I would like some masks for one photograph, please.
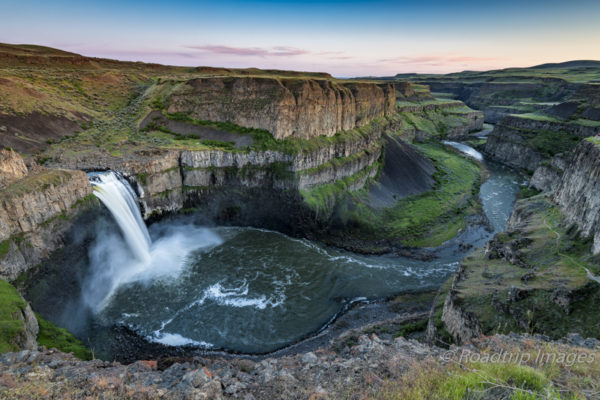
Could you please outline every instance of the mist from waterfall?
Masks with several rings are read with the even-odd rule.
[[[222,243],[221,238],[209,229],[192,225],[170,224],[157,227],[154,231],[153,240],[141,216],[135,192],[123,177],[112,172],[90,174],[90,180],[94,189],[94,194],[107,208],[119,227],[118,231],[106,227],[99,231],[95,241],[90,248],[89,255],[91,265],[90,272],[83,285],[82,297],[87,306],[96,312],[102,309],[119,286],[134,282],[150,283],[153,279],[176,278],[185,266],[187,257],[192,252],[214,247]]]

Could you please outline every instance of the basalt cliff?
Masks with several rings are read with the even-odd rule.
[[[368,124],[376,118],[388,116],[395,113],[396,101],[395,88],[390,84],[377,84],[357,82],[333,82],[329,80],[314,80],[295,78],[266,78],[232,77],[230,78],[198,78],[176,84],[166,97],[168,113],[184,113],[195,119],[225,122],[231,122],[244,127],[263,129],[271,132],[276,139],[284,139],[290,137],[298,137],[306,139],[322,135],[331,136],[340,131],[348,131]]]
[[[53,251],[64,245],[62,234],[68,227],[68,220],[81,211],[92,191],[86,175],[82,171],[58,169],[49,170],[39,167],[29,172],[22,158],[13,151],[0,150],[0,164],[3,170],[4,185],[0,187],[0,276],[5,279],[13,280],[31,266],[36,265]]]

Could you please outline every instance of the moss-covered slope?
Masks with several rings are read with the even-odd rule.
[[[591,240],[579,238],[576,227],[566,225],[564,217],[555,205],[541,194],[518,202],[505,232],[494,237],[484,249],[477,250],[463,261],[453,279],[452,286],[446,297],[441,318],[446,329],[459,341],[467,340],[480,333],[487,334],[521,331],[544,334],[554,338],[558,338],[575,331],[585,336],[600,337],[600,326],[594,304],[600,299],[600,284],[597,277],[600,272],[600,261],[591,255]]]

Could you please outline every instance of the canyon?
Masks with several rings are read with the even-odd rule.
[[[576,63],[569,77],[558,77],[544,67],[540,77],[515,79],[515,71],[447,76],[420,76],[343,80],[321,73],[174,67],[89,58],[52,49],[0,45],[0,90],[8,94],[0,102],[0,213],[0,273],[3,297],[10,298],[8,316],[15,329],[0,342],[3,380],[0,387],[26,389],[34,377],[55,395],[95,395],[102,388],[118,396],[213,398],[262,398],[302,392],[315,398],[340,395],[338,384],[356,393],[388,387],[390,378],[411,367],[427,368],[426,359],[436,360],[434,370],[449,368],[444,362],[437,364],[449,342],[464,346],[450,349],[484,354],[491,348],[567,348],[596,354],[598,342],[571,333],[600,338],[593,306],[600,295],[598,284],[600,243],[598,196],[600,151],[598,83],[574,81],[583,67]],[[317,327],[268,353],[237,356],[224,347],[205,353],[196,345],[158,345],[118,322],[107,328],[123,364],[99,360],[83,361],[59,351],[74,351],[79,359],[92,357],[79,340],[47,320],[59,321],[53,310],[83,288],[83,265],[89,262],[99,233],[117,229],[91,187],[90,175],[117,172],[155,239],[169,238],[160,231],[174,220],[214,227],[224,238],[268,239],[282,247],[305,246],[328,262],[376,265],[383,260],[401,261],[407,277],[420,268],[440,269],[439,275],[417,274],[416,293],[385,292],[392,298],[350,301]],[[499,182],[521,191],[506,225],[489,211],[491,199],[481,197],[497,190]],[[231,304],[248,293],[249,277],[242,283],[206,288],[204,300],[217,292]],[[477,159],[466,157],[447,140],[465,142],[484,153]],[[365,287],[377,273],[369,272],[362,280]],[[64,293],[51,295],[59,286]],[[436,284],[422,285],[424,278]]]

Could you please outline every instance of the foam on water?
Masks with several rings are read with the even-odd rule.
[[[187,256],[194,251],[205,250],[223,243],[222,239],[209,229],[190,225],[172,225],[162,228],[157,234],[153,243],[141,217],[134,191],[121,176],[113,172],[101,173],[95,173],[90,177],[94,190],[94,194],[109,210],[120,228],[120,232],[108,231],[100,232],[90,249],[91,273],[85,281],[82,293],[85,303],[95,311],[101,310],[114,292],[122,285],[133,282],[148,282],[154,279],[177,277],[186,264]],[[123,247],[123,239],[127,245]]]
[[[206,348],[210,348],[214,346],[209,343],[202,341],[198,341],[188,338],[176,333],[165,333],[155,332],[155,335],[146,337],[147,339],[153,342],[159,343],[171,346],[196,346]]]

